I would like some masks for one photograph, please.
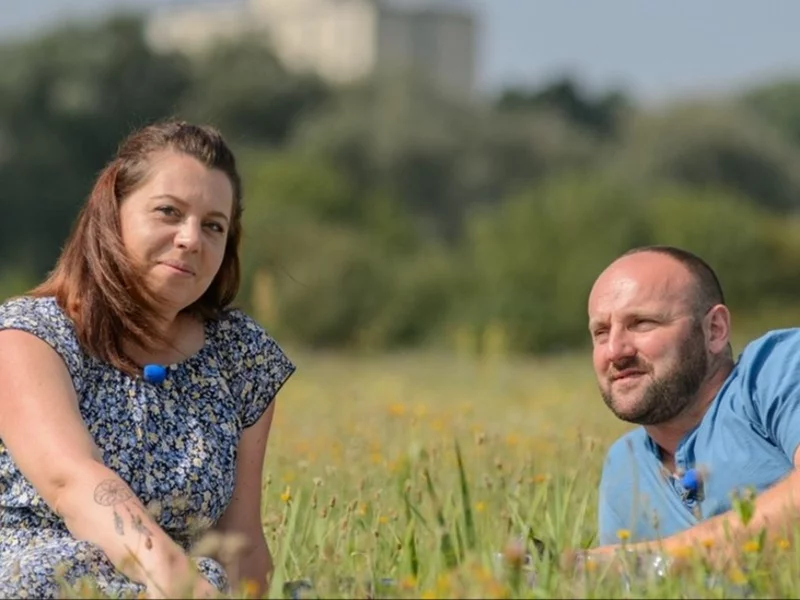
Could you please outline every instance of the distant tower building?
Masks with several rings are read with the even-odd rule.
[[[263,35],[289,70],[296,72],[312,72],[333,85],[353,83],[367,77],[405,71],[411,71],[427,79],[444,94],[465,98],[472,94],[475,83],[478,25],[475,13],[467,8],[465,2],[417,2],[397,0],[250,0],[249,4],[208,4],[194,7],[176,8],[155,13],[148,27],[148,37],[154,48],[192,53],[200,51],[216,40],[234,37],[250,32]]]

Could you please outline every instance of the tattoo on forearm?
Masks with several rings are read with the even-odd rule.
[[[125,509],[129,516],[134,531],[138,532],[140,536],[144,536],[144,544],[146,549],[148,550],[152,549],[152,533],[145,525],[140,515],[134,514],[126,505]],[[124,531],[123,520],[114,509],[114,520],[115,528],[118,534],[123,535]]]
[[[148,528],[144,525],[140,516],[131,514],[131,517],[134,530],[145,536],[145,546],[148,550],[152,548],[152,534]]]
[[[123,520],[115,509],[113,512],[115,531],[120,535],[124,535],[124,531]]]
[[[115,507],[133,498],[133,494],[128,487],[118,481],[113,479],[102,481],[96,488],[94,494],[94,499],[96,503],[102,506],[111,506],[113,510],[114,529],[118,535],[124,535],[125,532],[123,520],[117,511]],[[145,546],[148,550],[152,548],[152,534],[148,528],[143,523],[141,516],[135,515],[126,505],[125,509],[130,517],[133,529],[145,537]]]
[[[109,479],[101,482],[96,488],[94,492],[94,499],[97,504],[104,506],[113,506],[125,502],[133,497],[132,492],[121,482],[113,479]]]

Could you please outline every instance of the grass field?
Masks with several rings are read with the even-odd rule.
[[[530,526],[539,538],[588,543],[593,533],[596,485],[605,444],[623,429],[605,410],[586,362],[570,359],[535,362],[485,361],[418,355],[351,359],[305,355],[294,378],[281,393],[267,463],[266,525],[278,558],[286,551],[286,578],[312,577],[324,595],[336,593],[334,579],[352,576],[357,582],[390,576],[408,596],[452,597],[504,594],[503,585],[493,577],[493,555]],[[442,526],[436,521],[439,510],[457,558],[442,550]],[[462,493],[455,444],[461,451],[468,498]],[[466,508],[474,520],[474,540],[467,539]],[[449,570],[447,560],[459,561],[459,547],[465,548],[461,569]],[[280,547],[293,516],[288,548]]]
[[[530,532],[556,551],[592,544],[595,532],[596,490],[604,453],[609,443],[627,428],[608,412],[598,394],[587,355],[535,361],[481,361],[429,355],[348,359],[334,356],[301,356],[296,376],[281,393],[266,466],[265,526],[278,567],[275,591],[285,579],[311,578],[316,586],[306,597],[366,597],[366,583],[392,578],[384,597],[451,598],[476,597],[722,597],[740,594],[740,585],[748,583],[768,597],[797,595],[800,567],[786,540],[775,553],[763,548],[745,557],[748,568],[727,573],[722,584],[707,587],[706,571],[699,564],[677,578],[624,585],[617,572],[589,572],[586,579],[569,575],[546,556],[533,559],[538,576],[535,586],[526,585],[525,568],[514,568],[522,552],[534,552],[526,537]],[[458,465],[456,443],[460,451],[463,468]]]
[[[299,369],[280,394],[265,466],[264,525],[277,568],[269,598],[291,597],[283,584],[306,580],[312,588],[295,588],[297,598],[652,598],[797,597],[800,592],[800,556],[791,550],[800,544],[800,534],[767,547],[753,539],[740,548],[741,563],[723,572],[712,571],[688,553],[668,577],[630,576],[634,558],[629,556],[612,567],[591,565],[578,574],[562,566],[563,551],[594,545],[598,480],[606,448],[629,427],[614,418],[600,399],[587,354],[545,359],[473,359],[427,354],[362,357],[291,353]],[[538,553],[531,536],[543,541],[547,551]],[[86,588],[73,597],[91,597]],[[244,589],[232,597],[252,597]]]

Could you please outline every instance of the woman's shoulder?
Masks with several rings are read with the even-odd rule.
[[[245,358],[259,356],[265,357],[274,354],[283,354],[276,341],[268,331],[254,318],[241,309],[237,308],[230,308],[222,313],[216,324],[214,339],[216,345],[224,350],[228,355],[236,355],[235,358]]]
[[[221,313],[217,323],[217,328],[221,336],[229,338],[238,337],[260,337],[268,335],[264,327],[260,325],[257,321],[243,310],[239,308],[228,308]]]
[[[61,308],[54,297],[17,296],[3,301],[0,305],[0,328],[7,328],[27,325],[26,329],[40,330],[63,330],[64,334],[71,337],[75,332],[71,321]]]
[[[84,356],[78,340],[73,322],[62,309],[54,297],[19,296],[6,300],[0,304],[0,330],[20,330],[34,335],[48,344],[61,356],[74,380],[77,390],[81,387]]]
[[[255,319],[239,309],[229,309],[223,313],[217,323],[215,339],[216,354],[223,373],[229,380],[232,392],[242,402],[242,425],[247,428],[258,420],[287,380],[297,370],[294,363],[262,325]]]
[[[231,364],[252,368],[253,365],[261,365],[265,364],[285,370],[294,371],[294,366],[278,343],[267,330],[254,318],[239,308],[230,308],[222,313],[216,324],[214,336],[214,343],[219,353],[225,356],[225,361]]]

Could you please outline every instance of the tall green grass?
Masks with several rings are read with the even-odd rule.
[[[280,394],[263,477],[264,528],[277,568],[268,596],[284,597],[284,583],[307,579],[314,584],[301,597],[343,598],[388,597],[400,598],[737,597],[747,590],[755,597],[796,597],[800,592],[800,560],[797,533],[772,545],[742,547],[740,568],[717,574],[690,556],[670,578],[624,577],[619,567],[631,567],[629,557],[613,566],[593,565],[579,574],[564,566],[564,553],[595,544],[597,487],[606,447],[628,427],[613,418],[599,399],[587,356],[568,356],[546,360],[464,359],[434,355],[411,354],[354,359],[336,355],[294,355],[301,368]]]

